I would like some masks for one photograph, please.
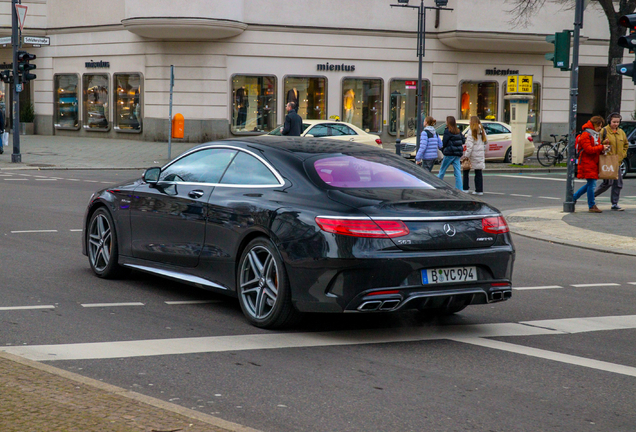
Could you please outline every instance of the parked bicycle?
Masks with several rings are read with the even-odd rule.
[[[568,135],[561,135],[561,139],[557,140],[558,135],[553,134],[549,135],[553,138],[554,142],[545,142],[538,147],[537,154],[537,159],[540,164],[545,167],[552,166],[556,166],[556,164],[567,160]]]

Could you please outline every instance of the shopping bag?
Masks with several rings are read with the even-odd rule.
[[[618,155],[600,155],[599,160],[599,179],[606,180],[618,180],[619,159]]]
[[[9,141],[9,133],[5,131],[2,135],[2,146],[4,147],[8,147]]]
[[[468,158],[461,160],[461,169],[464,171],[469,170],[473,167],[469,158]]]

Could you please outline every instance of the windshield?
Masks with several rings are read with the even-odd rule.
[[[377,154],[349,156],[338,155],[328,156],[314,161],[309,168],[313,168],[322,182],[335,188],[372,188],[435,189],[430,182],[425,171],[411,163]]]
[[[280,125],[278,126],[266,135],[268,135],[281,136],[281,132],[284,126],[285,125]],[[310,125],[306,123],[303,123],[302,128],[302,133],[306,132],[305,131]]]

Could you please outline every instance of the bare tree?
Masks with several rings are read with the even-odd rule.
[[[616,72],[616,65],[621,63],[623,55],[623,48],[617,45],[618,38],[625,34],[626,29],[620,26],[618,21],[621,16],[633,13],[636,8],[636,0],[594,0],[593,3],[596,3],[604,12],[607,18],[609,26],[610,37],[608,53],[607,89],[606,102],[606,114],[613,112],[620,112],[621,105],[622,83],[622,76]],[[531,18],[537,10],[543,7],[546,2],[560,4],[566,9],[573,8],[575,0],[509,0],[513,7],[510,12],[514,15],[510,22],[515,25],[527,26]]]

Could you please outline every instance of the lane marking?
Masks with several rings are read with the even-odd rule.
[[[495,192],[484,192],[485,194],[498,195],[505,195],[505,193]]]
[[[85,182],[94,183],[98,183],[98,181],[94,180],[82,180]]]
[[[570,286],[578,288],[592,287],[596,287],[615,286],[620,286],[620,284],[616,283],[595,283],[591,284],[571,284]]]
[[[636,285],[636,282],[626,282],[631,285]]]
[[[537,177],[533,176],[517,175],[495,174],[500,177],[513,178],[531,179],[544,180],[558,181],[565,182],[567,181],[567,178],[555,178]],[[581,180],[575,179],[575,182],[584,183],[585,181],[586,180]]]
[[[170,305],[187,305],[202,304],[215,303],[219,303],[222,301],[218,300],[188,300],[184,301],[165,301],[165,304]]]
[[[12,234],[23,233],[56,233],[59,231],[57,230],[17,230],[15,231],[11,231]]]
[[[531,195],[519,194],[510,194],[510,196],[523,197],[531,198],[532,197]]]
[[[68,231],[73,232],[81,232],[84,230],[80,229],[71,229]]]
[[[79,179],[66,179],[64,180],[71,181],[82,181]]]
[[[511,289],[516,290],[535,290],[554,289],[559,289],[563,288],[562,286],[554,285],[550,286],[544,286],[524,287],[514,287]]]
[[[55,305],[39,305],[35,306],[22,306],[4,307],[0,307],[0,311],[24,310],[28,310],[49,309],[55,309]]]
[[[22,178],[6,178],[3,180],[8,181],[27,181],[30,179]]]
[[[540,196],[537,198],[544,199],[557,200],[561,200],[561,198],[553,197]]]
[[[81,304],[81,306],[86,308],[105,307],[116,307],[137,306],[145,306],[145,304],[140,302],[125,302],[123,303],[97,303]]]
[[[37,178],[34,180],[39,181],[56,181],[59,179],[51,178]]]

